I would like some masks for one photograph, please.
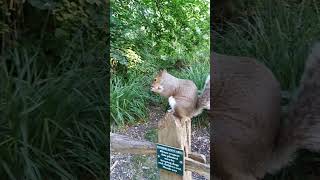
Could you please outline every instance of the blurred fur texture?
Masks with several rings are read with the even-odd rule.
[[[281,108],[280,103],[281,98],[280,93],[280,85],[268,68],[251,58],[243,57],[228,56],[214,53],[211,59],[212,63],[211,69],[213,81],[211,89],[211,95],[213,107],[210,112],[210,116],[213,127],[212,143],[214,148],[211,152],[213,158],[215,179],[230,180],[256,180],[264,177],[266,173],[273,173],[286,166],[293,161],[297,150],[304,148],[313,151],[320,151],[320,44],[318,43],[313,48],[306,63],[305,70],[301,80],[297,95],[290,104],[288,117],[285,122],[280,123],[280,112]]]

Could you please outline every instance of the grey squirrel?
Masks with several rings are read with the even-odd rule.
[[[280,85],[269,69],[252,58],[221,55],[222,54],[214,53],[211,59],[213,66],[210,68],[213,73],[213,83],[211,89],[211,96],[213,105],[209,117],[213,124],[212,144],[214,148],[211,152],[211,156],[213,159],[213,169],[214,179],[229,180],[254,180],[261,179],[268,173],[273,174],[293,162],[297,150],[302,149],[307,149],[311,151],[320,151],[320,45],[318,42],[313,48],[306,62],[305,69],[299,86],[297,95],[290,103],[287,119],[281,123],[280,120],[280,98]]]
[[[210,75],[208,76],[205,84],[203,90],[199,96],[197,87],[194,82],[190,80],[182,79],[177,78],[170,74],[166,70],[162,70],[154,77],[151,87],[151,91],[160,94],[160,95],[168,98],[169,104],[171,108],[169,111],[174,113],[174,115],[182,119],[187,118],[191,118],[199,115],[205,109],[210,109]]]

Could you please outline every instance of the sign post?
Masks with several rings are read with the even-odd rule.
[[[171,113],[167,113],[164,118],[160,120],[159,125],[157,151],[157,165],[159,169],[160,173],[160,180],[192,180],[191,172],[185,170],[185,160],[188,156],[191,151],[191,120],[183,122]]]

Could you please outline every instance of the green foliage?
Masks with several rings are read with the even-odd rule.
[[[106,77],[103,73],[99,73],[99,69],[91,67],[83,68],[77,68],[58,74],[49,71],[43,79],[44,74],[37,67],[38,58],[31,55],[26,49],[14,49],[11,57],[9,57],[2,62],[0,72],[1,97],[0,112],[1,135],[0,136],[1,166],[4,171],[0,171],[0,176],[5,179],[7,177],[21,179],[23,176],[31,179],[42,179],[46,178],[53,179],[61,178],[74,179],[81,176],[104,177],[105,175],[107,154],[105,153],[106,149],[107,136],[105,132],[107,126],[106,113],[105,90],[103,85],[106,81]]]
[[[0,76],[0,173],[1,179],[79,179],[83,178],[94,179],[107,179],[108,166],[108,155],[107,150],[108,138],[107,107],[109,102],[106,96],[107,67],[103,61],[105,57],[107,36],[105,26],[107,21],[105,1],[86,1],[82,0],[68,1],[31,0],[27,1],[17,1],[5,0],[0,2],[1,9],[0,14],[1,51]]]
[[[2,50],[10,48],[19,47],[37,48],[37,53],[47,59],[45,63],[50,63],[54,65],[60,64],[57,59],[61,58],[65,60],[81,57],[85,63],[97,61],[97,59],[102,60],[107,52],[105,50],[106,46],[107,34],[106,30],[107,14],[105,1],[101,0],[74,0],[70,1],[62,0],[55,1],[47,0],[13,1],[9,0],[1,1],[0,24],[0,31],[3,35],[3,41],[1,45]],[[72,54],[64,50],[75,51],[79,53],[73,53],[71,58],[65,56]]]
[[[150,99],[150,86],[152,78],[159,69],[167,69],[173,72],[180,70],[177,77],[182,77],[191,78],[199,84],[203,83],[209,71],[208,65],[209,61],[209,1],[198,0],[184,1],[159,1],[137,0],[126,1],[114,0],[111,3],[111,27],[110,31],[111,35],[111,64],[112,80],[111,97],[116,98],[111,104],[111,112],[113,120],[116,124],[121,125],[127,121],[132,122],[136,119],[145,119],[147,116],[148,102],[153,102],[158,101],[159,97],[153,96]],[[183,67],[177,67],[178,63],[183,64]],[[195,76],[185,76],[189,73]],[[184,69],[189,67],[189,71]],[[133,107],[135,103],[137,107]]]
[[[111,2],[112,11],[111,20],[111,52],[121,52],[123,53],[113,53],[118,55],[116,57],[111,54],[112,60],[121,64],[122,64],[125,55],[121,50],[130,48],[146,60],[151,62],[148,64],[164,61],[173,61],[178,58],[184,58],[195,53],[197,50],[208,51],[209,43],[209,2],[195,0],[190,2],[186,1],[151,1],[135,0],[126,2],[115,0]]]
[[[144,79],[131,79],[126,82],[120,76],[116,76],[111,78],[111,82],[110,87],[112,92],[110,96],[111,100],[111,116],[115,122],[119,125],[124,125],[125,122],[133,123],[137,119],[144,119],[147,111],[146,104],[150,100],[149,89],[145,88],[146,83],[151,81],[144,81]]]
[[[258,1],[257,5],[248,7],[251,12],[249,16],[242,16],[239,23],[229,23],[224,33],[216,33],[216,42],[214,46],[217,51],[222,53],[238,55],[244,55],[256,57],[263,62],[270,68],[281,83],[283,89],[294,89],[298,84],[303,68],[304,62],[308,53],[309,46],[320,34],[320,29],[317,27],[320,21],[318,8],[320,3],[311,1],[303,1],[300,3],[289,3],[289,1]]]

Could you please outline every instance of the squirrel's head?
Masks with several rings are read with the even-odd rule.
[[[157,93],[161,93],[164,89],[163,84],[162,86],[163,78],[164,74],[168,72],[165,70],[159,70],[161,71],[157,74],[153,80],[151,87],[151,91]]]

